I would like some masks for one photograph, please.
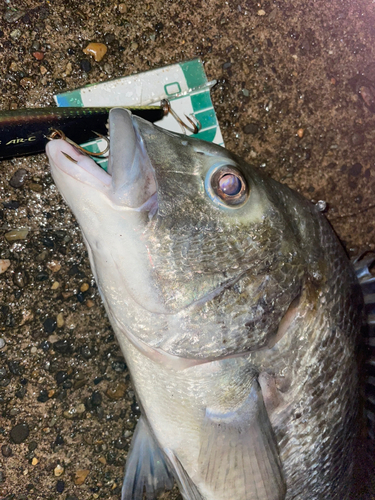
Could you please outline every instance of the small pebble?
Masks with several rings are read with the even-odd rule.
[[[82,485],[86,479],[90,471],[86,469],[82,470],[78,470],[75,472],[74,481],[75,485]]]
[[[36,51],[32,54],[35,58],[35,59],[39,60],[43,60],[44,56],[44,53],[40,51]]]
[[[50,342],[47,340],[43,340],[40,345],[40,347],[44,352],[45,350],[45,352],[49,350],[51,346]]]
[[[127,440],[122,437],[117,438],[114,443],[115,448],[119,449],[121,450],[126,448],[128,443]]]
[[[10,432],[10,437],[12,441],[16,444],[19,444],[25,441],[29,435],[29,428],[27,424],[25,423],[15,425]]]
[[[116,400],[123,398],[125,395],[127,387],[124,382],[119,382],[113,387],[109,387],[106,392],[107,397],[111,399]]]
[[[68,62],[63,76],[70,76],[72,72],[73,68],[72,63],[70,62]]]
[[[65,339],[58,339],[53,345],[54,350],[58,353],[62,354],[66,354],[71,353],[73,349],[72,346],[72,345],[69,340]]]
[[[18,228],[20,229],[15,229],[8,232],[4,234],[6,241],[11,242],[19,240],[26,239],[28,232],[29,232],[27,228]]]
[[[60,446],[62,446],[64,443],[64,439],[62,435],[61,437],[60,433],[58,436],[57,434],[55,441],[55,445]]]
[[[22,34],[20,30],[18,29],[13,30],[10,34],[10,37],[14,40],[18,40],[21,36]]]
[[[57,482],[56,487],[56,491],[59,493],[63,493],[64,489],[65,489],[65,485],[64,481],[60,480],[58,481]]]
[[[89,45],[82,51],[87,55],[92,55],[94,58],[96,62],[100,62],[103,58],[107,52],[107,48],[105,44],[101,43],[89,43]]]
[[[60,477],[64,472],[64,468],[59,464],[55,467],[54,472],[54,474],[56,477]]]
[[[17,210],[19,208],[20,204],[17,200],[12,200],[9,202],[3,202],[3,207],[7,209],[13,210]]]
[[[127,7],[125,3],[120,3],[118,6],[118,10],[121,14],[125,14],[127,11]]]
[[[56,281],[54,282],[53,283],[51,287],[52,290],[55,290],[59,288],[60,284],[60,283]]]
[[[22,18],[25,14],[26,12],[25,10],[21,10],[15,9],[16,10],[10,9],[9,9],[5,12],[4,16],[4,20],[8,22],[8,23],[12,23],[17,21]]]
[[[43,75],[45,75],[48,71],[46,67],[42,65],[40,67],[40,73]]]
[[[46,264],[47,268],[51,270],[54,273],[58,272],[61,268],[61,264],[56,261],[52,261]]]
[[[38,397],[37,396],[37,401],[40,402],[44,403],[44,402],[48,401],[49,397],[48,396],[48,392],[45,390],[41,390]]]
[[[119,373],[123,373],[127,368],[127,366],[124,360],[122,359],[117,359],[112,362],[112,368],[115,372]]]
[[[11,261],[8,259],[0,259],[0,274],[2,274],[10,267]]]
[[[37,449],[38,443],[35,441],[31,441],[28,446],[28,450],[31,452],[35,451],[36,447]]]
[[[85,406],[82,402],[75,407],[70,408],[70,409],[63,412],[64,419],[65,418],[71,420],[78,417],[82,417],[86,410]]]
[[[258,10],[257,15],[260,16],[265,16],[266,14],[266,13],[263,9],[259,9],[261,10]]]
[[[85,386],[87,383],[88,382],[87,379],[82,379],[74,382],[73,386],[74,390],[76,390]]]
[[[40,271],[36,276],[36,280],[40,282],[45,281],[49,279],[49,276],[47,272],[45,271]]]
[[[89,285],[87,283],[83,283],[80,288],[81,292],[85,292],[89,289]]]
[[[65,321],[62,313],[60,312],[57,316],[56,320],[57,326],[58,328],[62,328],[64,325]]]
[[[5,345],[5,340],[2,338],[0,338],[0,349],[2,349]]]
[[[304,130],[305,129],[302,128],[298,129],[297,134],[298,137],[301,138],[304,136]]]
[[[39,461],[35,456],[32,460],[32,465],[34,465],[34,466],[38,464],[39,462]]]
[[[82,59],[80,63],[81,70],[87,73],[88,72],[91,70],[91,64],[89,60],[87,59]]]
[[[20,399],[23,399],[26,394],[27,391],[25,387],[21,387],[20,389],[15,392],[15,396]]]
[[[25,77],[21,79],[20,82],[19,82],[22,87],[26,89],[30,88],[34,88],[35,84],[34,80],[31,78],[29,77]]]
[[[93,392],[90,399],[93,406],[100,406],[102,402],[102,396],[100,392],[98,391],[93,391]]]
[[[47,333],[52,333],[55,331],[57,324],[55,319],[51,318],[46,318],[44,322],[43,323],[44,331]]]
[[[105,35],[104,39],[106,44],[110,44],[114,42],[116,39],[115,35],[111,33],[109,33]]]
[[[10,446],[8,445],[3,445],[1,448],[2,455],[6,458],[12,456],[12,450]]]
[[[20,288],[24,288],[27,284],[28,280],[26,274],[24,270],[20,268],[16,268],[13,277],[13,282],[16,286]]]
[[[51,343],[57,342],[60,338],[56,333],[55,334],[49,335],[48,338],[48,342],[53,342]]]
[[[85,405],[82,403],[81,403],[76,406],[76,411],[78,415],[80,415],[86,411]]]
[[[68,378],[68,373],[65,371],[61,370],[56,373],[55,378],[58,385],[60,385],[65,382]]]
[[[28,186],[31,191],[40,193],[41,191],[42,193],[43,187],[39,184],[34,182],[30,182]]]
[[[56,416],[52,418],[48,424],[48,425],[50,428],[55,426],[57,422],[57,418]]]
[[[25,181],[28,172],[24,169],[21,168],[16,171],[11,178],[9,182],[10,186],[15,187],[13,188],[18,188],[22,187]]]
[[[22,374],[24,370],[23,366],[21,365],[19,361],[14,360],[10,360],[9,362],[8,360],[8,366],[9,370],[12,374],[17,376],[22,375]]]
[[[323,200],[319,200],[316,204],[317,209],[321,212],[323,212],[325,211],[327,207],[327,203]]]
[[[48,253],[47,250],[43,250],[42,252],[37,255],[36,259],[38,262],[42,262],[43,261],[48,257]]]
[[[66,87],[66,83],[65,80],[61,78],[57,78],[55,81],[56,86],[61,89],[65,88]]]
[[[84,277],[84,275],[80,270],[78,266],[79,265],[74,264],[68,271],[68,275],[72,276],[74,275],[78,275],[78,277]]]

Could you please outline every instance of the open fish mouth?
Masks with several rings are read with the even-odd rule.
[[[52,164],[69,176],[82,183],[106,194],[109,199],[116,205],[137,211],[147,211],[151,217],[156,213],[158,207],[157,196],[157,183],[154,169],[147,154],[137,121],[134,118],[130,111],[122,108],[113,108],[109,114],[109,138],[110,146],[107,172],[100,167],[94,160],[82,153],[72,145],[63,140],[54,140],[47,145],[46,152]]]

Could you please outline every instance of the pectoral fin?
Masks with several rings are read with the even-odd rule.
[[[184,499],[185,500],[203,500],[202,496],[193,482],[187,473],[179,460],[170,450],[166,450],[166,453],[174,470],[177,483],[178,483],[180,491]]]
[[[223,499],[234,498],[238,500],[281,500],[285,498],[286,490],[275,437],[266,411],[258,381],[254,380],[249,396],[238,410],[222,413],[207,407],[202,433],[201,449],[199,455],[199,465],[203,482],[212,493],[212,498]]]
[[[145,491],[147,500],[155,500],[160,493],[173,487],[174,482],[172,474],[166,458],[164,454],[159,447],[145,419],[141,417],[137,424],[128,456],[125,471],[125,476],[122,489],[122,500],[142,500]]]

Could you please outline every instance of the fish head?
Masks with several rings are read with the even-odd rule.
[[[220,146],[166,131],[135,116],[125,109],[115,108],[109,114],[110,150],[108,172],[104,171],[92,160],[64,141],[58,140],[48,143],[47,150],[55,183],[78,220],[88,249],[92,269],[109,315],[116,329],[168,354],[183,357],[210,359],[236,354],[270,345],[277,334],[278,324],[300,292],[308,260],[304,242],[314,239],[314,228],[309,221],[310,209],[306,204],[300,209],[301,200],[288,189],[262,175],[255,169]]]

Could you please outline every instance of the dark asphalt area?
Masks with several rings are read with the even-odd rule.
[[[375,152],[375,5],[371,0],[261,1],[175,0],[165,1],[61,0],[2,0],[0,7],[0,109],[53,106],[53,94],[198,57],[202,59],[209,80],[218,79],[212,98],[227,148],[314,201],[327,202],[327,216],[352,257],[375,248]],[[126,367],[108,321],[94,282],[78,226],[53,184],[45,154],[0,162],[0,258],[11,264],[0,276],[0,355],[0,499],[118,500],[128,448],[139,413]],[[99,63],[82,51],[91,42],[104,43],[109,50]],[[26,227],[29,232],[20,239],[9,241],[8,231]],[[165,499],[180,499],[177,489],[165,495]]]

